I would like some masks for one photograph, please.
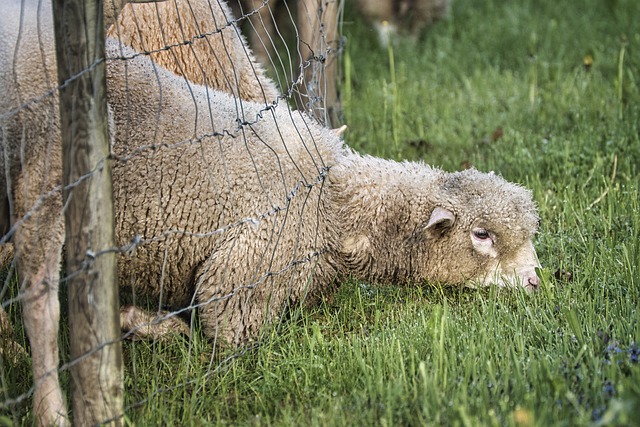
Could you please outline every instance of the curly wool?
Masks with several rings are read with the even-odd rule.
[[[229,8],[224,1],[192,0],[165,0],[167,1],[134,4],[130,3],[124,6],[107,32],[107,37],[115,39],[139,52],[150,52],[150,56],[156,64],[194,83],[203,85],[231,94],[239,99],[253,101],[264,104],[270,104],[277,101],[279,94],[272,80],[266,77],[264,69],[254,58],[236,24]]]

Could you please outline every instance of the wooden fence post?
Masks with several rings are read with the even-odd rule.
[[[71,360],[75,363],[71,369],[74,425],[92,425],[113,419],[117,422],[122,414],[123,392],[121,351],[115,252],[101,252],[114,246],[114,225],[109,141],[104,52],[104,30],[102,0],[53,0],[53,7],[59,84],[65,84],[60,90],[60,107],[62,139],[66,238],[66,285],[68,290],[71,351]]]

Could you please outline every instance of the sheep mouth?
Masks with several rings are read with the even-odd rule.
[[[488,275],[465,283],[465,286],[471,288],[477,288],[488,287],[492,285],[495,285],[501,288],[516,289],[524,289],[530,293],[537,292],[540,288],[540,278],[536,275],[518,275],[514,276],[506,275],[497,274],[493,275]]]
[[[540,288],[540,281],[538,277],[536,277],[536,278],[533,282],[531,278],[527,279],[527,283],[523,285],[525,289],[531,292],[535,292],[539,290]]]

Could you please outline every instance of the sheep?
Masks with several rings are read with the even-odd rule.
[[[227,4],[221,1],[199,0],[166,0],[161,2],[139,3],[127,3],[116,16],[114,24],[107,28],[107,36],[118,40],[139,52],[148,52],[155,63],[193,82],[233,94],[236,98],[268,104],[276,102],[279,94],[273,81],[267,77],[261,65],[255,61],[234,21]]]
[[[238,345],[259,338],[265,324],[277,320],[291,305],[312,304],[347,277],[368,281],[398,283],[432,281],[463,284],[538,287],[535,269],[539,266],[532,241],[538,223],[537,209],[530,192],[495,175],[472,170],[448,173],[419,162],[398,162],[360,155],[347,148],[337,135],[300,112],[291,112],[286,105],[245,102],[241,111],[232,95],[191,83],[112,38],[107,41],[108,100],[112,118],[112,161],[119,282],[135,294],[159,300],[159,309],[190,310],[197,307],[205,336],[227,345]],[[24,323],[31,345],[35,385],[34,412],[38,424],[65,423],[67,411],[57,377],[58,350],[56,337],[59,314],[57,291],[64,232],[62,215],[60,142],[57,93],[40,98],[57,82],[49,1],[28,0],[7,4],[0,19],[0,92],[6,95],[0,99],[2,218],[4,241],[13,240],[21,284]],[[127,308],[122,315],[135,323],[137,308]],[[30,108],[19,109],[26,101]]]
[[[64,424],[66,411],[56,372],[58,358],[57,331],[59,308],[57,298],[58,268],[63,235],[62,216],[52,214],[60,200],[56,191],[39,201],[37,195],[56,188],[60,181],[60,170],[50,168],[51,159],[60,159],[58,119],[53,113],[58,109],[56,97],[46,97],[33,109],[20,112],[18,121],[3,120],[2,136],[4,161],[0,166],[0,188],[7,188],[0,200],[0,229],[4,235],[34,206],[33,215],[16,230],[13,238],[8,234],[3,237],[0,248],[3,257],[12,255],[12,242],[18,246],[16,257],[21,275],[23,295],[25,305],[24,322],[35,351],[32,357],[36,386],[34,396],[36,420],[45,425],[58,420]],[[277,101],[278,94],[272,81],[264,76],[262,68],[253,61],[244,40],[228,17],[226,4],[201,1],[188,5],[186,1],[177,0],[172,10],[168,3],[140,5],[138,11],[131,4],[121,11],[127,0],[113,0],[104,3],[105,25],[113,33],[121,36],[124,42],[140,49],[159,50],[152,54],[155,60],[186,77],[232,93],[242,99],[260,101],[266,105]],[[48,91],[56,80],[56,72],[50,11],[50,5],[46,2],[38,9],[28,1],[25,5],[27,20],[20,20],[20,8],[15,2],[6,7],[11,11],[4,18],[12,17],[0,26],[0,32],[5,43],[2,48],[3,69],[2,84],[6,97],[1,103],[3,113]],[[44,243],[32,252],[23,239],[30,235],[28,229],[49,221],[54,225],[47,233],[39,236]],[[22,166],[22,151],[30,153],[33,148],[36,165],[31,165],[34,169],[46,172],[40,177],[18,172]],[[18,33],[39,34],[39,28],[34,25],[41,20],[43,24],[43,32],[50,41],[40,50],[34,38],[19,38]],[[12,78],[14,70],[10,59],[17,52],[20,58],[15,67],[33,70],[34,80],[18,73]],[[169,53],[162,49],[165,39],[176,44]],[[51,138],[46,142],[39,138],[40,145],[31,143],[49,131]],[[183,30],[189,33],[187,41],[193,42],[188,49],[183,43]],[[143,23],[144,33],[139,32],[136,19]],[[25,123],[34,123],[34,128],[23,128]],[[19,139],[20,129],[25,129],[24,136]],[[179,21],[183,25],[179,28],[174,24]],[[12,49],[19,46],[19,52]],[[0,315],[7,317],[3,310]]]
[[[446,17],[449,13],[452,0],[357,0],[358,8],[365,17],[372,22],[378,33],[380,43],[386,47],[394,34],[401,33],[416,37],[429,25]]]

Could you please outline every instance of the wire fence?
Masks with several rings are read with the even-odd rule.
[[[290,308],[317,297],[311,278],[335,274],[330,265],[317,262],[327,250],[321,223],[323,186],[338,146],[323,142],[340,119],[336,83],[337,63],[343,43],[339,36],[341,0],[268,1],[176,0],[125,5],[108,0],[105,8],[106,56],[88,60],[88,67],[61,81],[54,42],[54,21],[49,0],[11,1],[3,11],[2,32],[8,35],[0,49],[0,83],[5,94],[0,102],[2,202],[2,254],[4,277],[0,323],[2,339],[0,414],[18,423],[28,414],[38,423],[63,422],[68,412],[62,396],[78,388],[77,379],[65,380],[76,365],[98,353],[134,339],[156,340],[183,334],[201,333],[213,350],[207,373],[180,381],[175,387],[185,387],[217,372],[264,340],[266,325],[277,325]],[[61,140],[66,129],[58,111],[66,108],[58,96],[102,67],[106,71],[109,151],[72,180],[62,166]],[[102,259],[115,255],[122,308],[110,307],[121,322],[122,332],[77,355],[68,357],[66,339],[60,339],[62,363],[58,363],[58,290],[64,319],[72,282],[80,277],[87,290],[82,310],[92,310],[102,303],[90,286]],[[99,197],[113,199],[114,244],[106,247],[91,240],[86,247],[68,247],[70,233],[87,231],[65,227],[64,218],[85,184],[103,178],[106,168],[112,168],[112,193],[80,201],[80,210],[89,210]],[[60,270],[65,232],[67,236],[66,254],[82,254],[77,267]],[[145,404],[147,397],[136,400],[125,398],[124,412]],[[121,410],[90,421],[98,424],[118,419]],[[111,389],[101,389],[99,395],[121,394],[117,384]],[[25,378],[25,368],[32,358],[33,374]],[[157,389],[154,394],[171,393],[173,388]],[[78,423],[76,400],[74,395],[73,418]],[[90,398],[80,396],[83,405],[91,406]],[[68,3],[57,2],[53,6],[68,7]],[[62,337],[70,332],[62,326]],[[63,394],[58,393],[61,376]]]

